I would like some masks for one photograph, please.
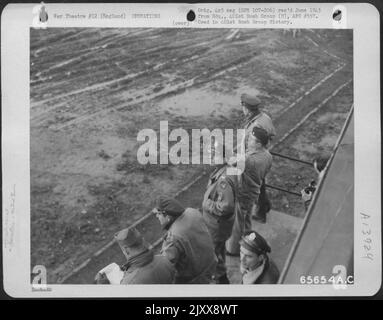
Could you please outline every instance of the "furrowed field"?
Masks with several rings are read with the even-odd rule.
[[[208,168],[203,165],[160,165],[142,166],[137,161],[137,149],[143,143],[137,141],[137,134],[142,129],[149,128],[159,132],[160,120],[169,121],[169,129],[182,128],[189,132],[193,129],[236,128],[241,126],[242,110],[239,97],[243,92],[256,93],[264,101],[265,109],[274,119],[278,137],[282,136],[312,109],[332,94],[334,90],[352,78],[352,32],[345,30],[303,30],[294,38],[291,33],[280,30],[186,29],[52,29],[43,30],[31,29],[30,84],[31,112],[31,265],[45,265],[48,271],[48,282],[54,283],[112,239],[114,233],[136,221],[150,210],[159,194],[173,194]],[[353,99],[352,84],[346,86],[323,107],[321,113],[307,120],[308,124],[276,147],[274,151],[309,161],[320,152],[331,151],[339,134]],[[316,175],[311,169],[279,159],[274,164],[268,183],[298,192]],[[273,208],[297,217],[302,217],[303,207],[299,198],[269,190]],[[205,185],[201,184],[194,197],[202,199]]]

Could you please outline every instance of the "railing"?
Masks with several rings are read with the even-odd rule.
[[[316,192],[314,193],[313,198],[308,208],[307,212],[305,216],[300,230],[293,244],[286,261],[283,269],[278,280],[278,284],[282,284],[284,281],[291,265],[297,250],[298,246],[310,220],[311,215],[315,207],[317,200],[328,172],[328,168],[331,166],[335,155],[338,149],[346,131],[349,125],[351,119],[353,115],[353,109],[354,105],[352,105],[344,125],[340,134],[337,141],[324,170],[324,174],[323,178],[319,181]]]

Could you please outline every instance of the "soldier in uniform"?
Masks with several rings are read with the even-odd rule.
[[[174,264],[176,271],[175,283],[180,284],[206,284],[210,283],[216,267],[217,259],[215,255],[213,241],[201,214],[198,210],[191,208],[184,208],[176,199],[160,196],[157,207],[152,210],[159,220],[161,225],[167,232],[162,245],[161,254],[165,256],[170,262]]]
[[[120,284],[170,284],[174,283],[175,269],[173,265],[164,257],[160,255],[154,255],[151,249],[149,249],[147,244],[138,230],[134,228],[126,228],[115,234],[115,238],[127,260],[127,261],[120,269],[125,272]],[[95,281],[99,284],[104,284],[108,283],[105,274],[98,274]]]
[[[225,249],[225,242],[230,236],[232,231],[235,215],[235,211],[237,203],[236,198],[237,180],[237,176],[229,175],[227,173],[227,166],[226,165],[218,167],[214,170],[209,179],[208,185],[204,197],[202,205],[203,217],[212,237],[215,249],[215,253],[218,259],[218,261],[214,277],[217,284],[226,284],[230,283],[227,277],[225,261],[226,260]]]
[[[324,170],[330,158],[330,154],[325,154],[315,158],[313,162],[313,166],[318,176],[317,181],[316,180],[312,180],[309,185],[305,188],[301,190],[301,194],[303,202],[304,202],[305,210],[307,210],[311,202],[312,197],[315,191],[316,191],[317,185],[322,178],[324,174]]]
[[[252,131],[254,127],[258,127],[264,129],[267,133],[269,142],[273,139],[276,134],[274,126],[271,119],[269,115],[264,112],[260,110],[262,104],[260,100],[257,96],[246,94],[241,94],[241,103],[245,117],[244,126],[245,134],[242,147],[244,148],[245,152],[254,151],[249,143]],[[266,223],[266,216],[267,212],[271,209],[271,204],[267,196],[265,184],[265,180],[263,180],[262,183],[258,200],[257,205],[252,211],[252,218],[257,221],[262,223]]]
[[[245,150],[248,150],[248,140],[254,127],[259,127],[263,129],[267,132],[269,137],[269,141],[272,141],[276,134],[275,128],[271,119],[271,117],[264,112],[259,109],[263,106],[260,100],[257,96],[246,94],[241,94],[241,103],[245,117],[244,122],[245,135],[243,143],[244,143]]]
[[[242,284],[273,284],[277,283],[279,276],[279,272],[275,264],[268,256],[268,254],[271,250],[265,239],[258,233],[254,231],[248,231],[242,238],[240,242],[240,268],[242,275]]]
[[[226,243],[226,252],[231,255],[239,255],[239,242],[242,235],[251,229],[251,224],[250,215],[255,202],[257,203],[260,195],[262,183],[271,167],[272,161],[272,155],[267,151],[268,137],[267,133],[264,129],[257,127],[253,127],[252,135],[249,141],[249,148],[245,155],[245,167],[243,173],[239,178],[238,187],[238,204],[239,204],[231,236]]]

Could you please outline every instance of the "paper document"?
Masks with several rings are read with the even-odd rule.
[[[111,285],[112,284],[120,284],[121,281],[124,273],[116,263],[111,263],[98,272],[100,273],[104,273],[108,279]]]

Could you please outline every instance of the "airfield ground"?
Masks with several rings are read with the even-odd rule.
[[[31,69],[30,73],[31,121],[30,159],[31,165],[31,265],[44,264],[48,271],[48,283],[56,283],[110,241],[117,230],[128,226],[148,212],[159,194],[174,194],[210,167],[204,165],[140,165],[136,160],[137,149],[142,143],[136,141],[140,129],[149,128],[159,131],[159,121],[169,121],[169,129],[182,128],[189,132],[193,129],[240,128],[242,117],[239,97],[242,92],[257,93],[264,102],[265,109],[274,119],[278,140],[295,127],[301,119],[316,107],[321,107],[290,135],[274,147],[272,151],[309,161],[321,152],[331,152],[353,101],[352,34],[349,30],[304,30],[296,37],[281,30],[184,29],[64,29],[31,30]],[[269,175],[268,183],[298,193],[316,175],[311,167],[274,157],[273,168]],[[300,199],[296,196],[268,189],[274,209],[300,219],[305,211]],[[181,198],[186,205],[199,207],[205,183],[202,179]],[[145,228],[148,240],[154,241],[159,228],[154,219]]]

